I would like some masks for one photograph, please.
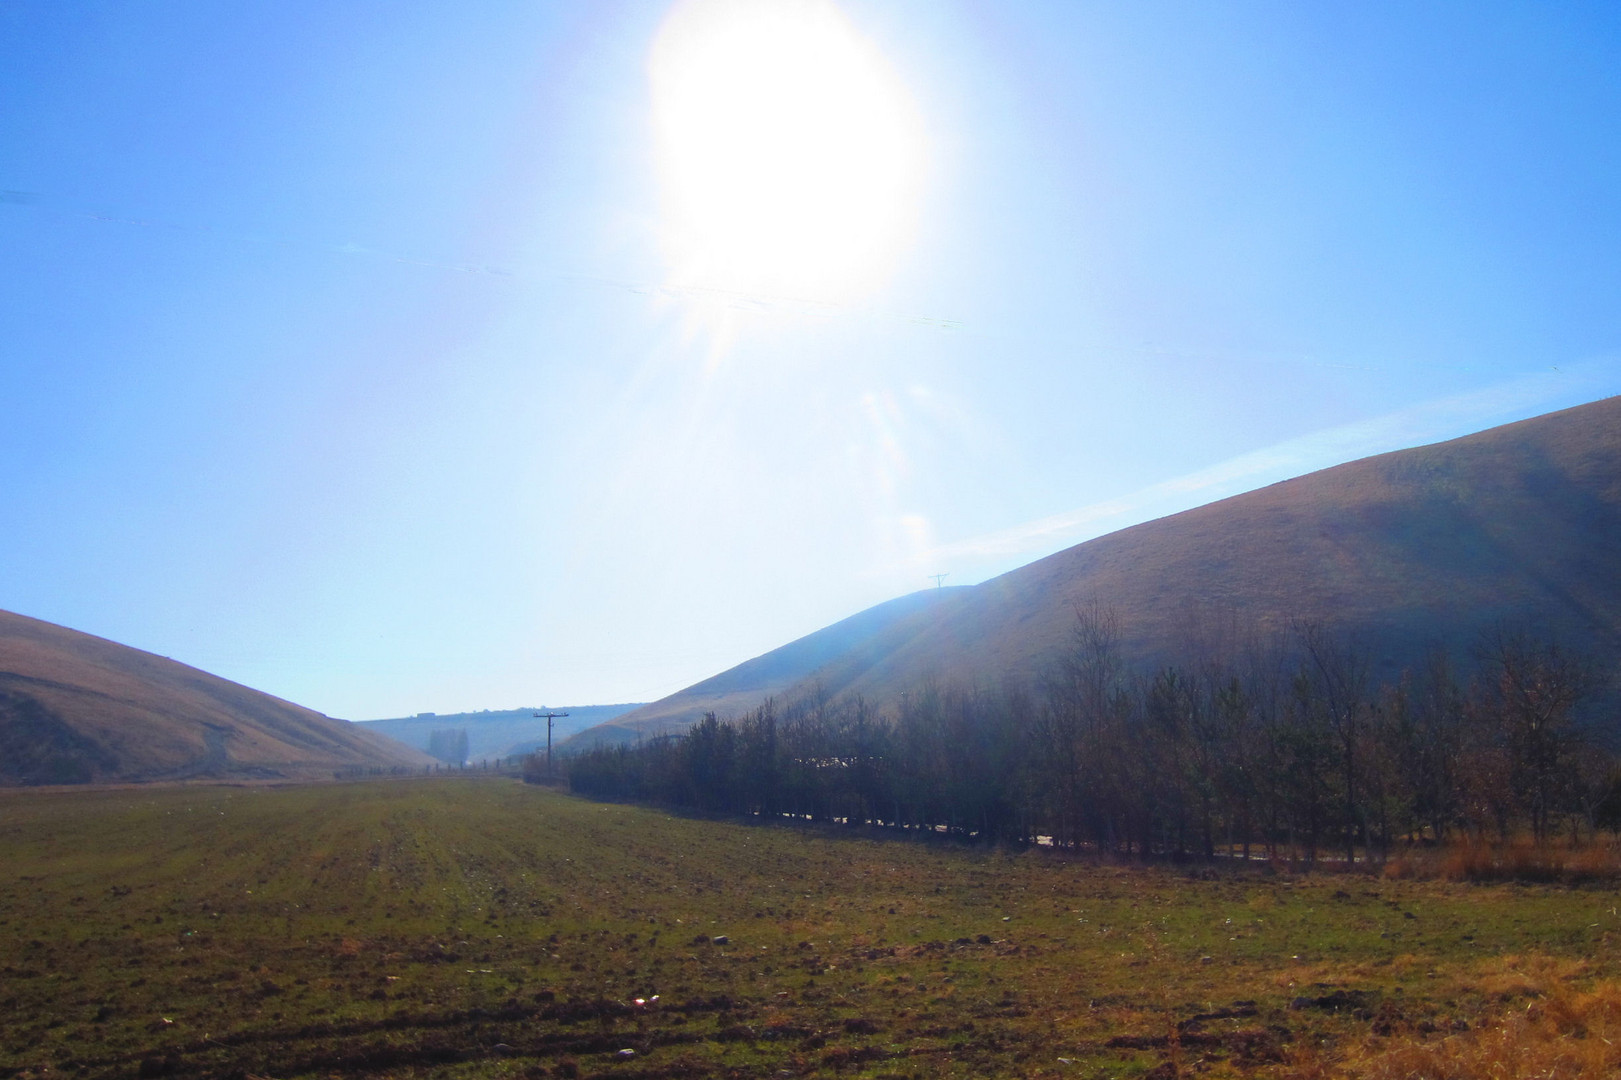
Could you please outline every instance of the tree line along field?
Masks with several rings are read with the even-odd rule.
[[[1291,874],[1269,868],[1106,865],[1039,848],[996,849],[829,827],[742,824],[590,802],[508,779],[436,778],[285,787],[200,786],[0,793],[0,1076],[480,1077],[1401,1076],[1423,1061],[1508,1063],[1513,1076],[1556,1054],[1574,1063],[1559,1076],[1608,1075],[1621,1065],[1621,998],[1615,954],[1621,900],[1612,888],[1401,880],[1346,873]]]
[[[1229,642],[1188,648],[1174,664],[1134,671],[1124,661],[1115,613],[1097,607],[1078,611],[1071,642],[1036,686],[971,687],[926,680],[885,710],[812,690],[781,703],[770,699],[735,720],[709,714],[686,732],[584,752],[567,763],[571,790],[594,797],[765,818],[782,816],[941,831],[985,841],[1046,844],[1129,857],[1152,855],[1213,859],[1219,852],[1299,859],[1381,860],[1416,845],[1466,838],[1503,844],[1522,834],[1547,850],[1560,836],[1579,841],[1621,832],[1621,760],[1616,757],[1616,698],[1598,661],[1521,630],[1500,628],[1477,644],[1472,664],[1460,671],[1446,652],[1434,651],[1418,669],[1377,678],[1371,652],[1307,624],[1270,637],[1235,626]]]

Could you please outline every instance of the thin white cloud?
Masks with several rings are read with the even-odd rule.
[[[1324,430],[1248,453],[1194,472],[1153,484],[1129,495],[934,548],[921,560],[935,566],[967,561],[1000,561],[1012,556],[1037,557],[1127,527],[1341,463],[1386,452],[1443,441],[1489,427],[1594,400],[1621,391],[1621,357],[1605,357],[1522,376],[1500,384],[1419,404],[1374,418]]]

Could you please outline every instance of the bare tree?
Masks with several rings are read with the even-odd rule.
[[[1297,633],[1305,657],[1302,672],[1303,686],[1310,691],[1311,705],[1334,736],[1343,809],[1344,840],[1347,864],[1354,863],[1358,832],[1366,849],[1368,845],[1368,825],[1361,798],[1361,754],[1370,706],[1369,662],[1366,653],[1349,641],[1335,640],[1317,623],[1298,624]]]
[[[1482,669],[1476,684],[1476,707],[1495,733],[1510,762],[1509,781],[1537,841],[1547,837],[1556,814],[1575,809],[1573,785],[1579,755],[1589,740],[1576,721],[1576,709],[1597,687],[1591,663],[1552,640],[1535,639],[1523,629],[1498,626],[1483,639],[1476,652]]]

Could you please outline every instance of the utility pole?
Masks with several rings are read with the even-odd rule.
[[[943,580],[950,575],[947,573],[940,573],[942,574],[924,575],[935,581],[937,589],[943,588]]]
[[[535,718],[545,717],[548,722],[547,755],[547,770],[548,780],[553,778],[552,732],[554,719],[569,716],[568,712],[553,712],[549,711],[544,713],[538,711],[533,714]]]

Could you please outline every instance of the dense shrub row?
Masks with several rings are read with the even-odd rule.
[[[1124,853],[1377,857],[1398,842],[1527,833],[1538,839],[1618,825],[1617,764],[1590,706],[1601,699],[1593,665],[1552,643],[1505,629],[1482,643],[1465,678],[1440,653],[1394,682],[1375,683],[1366,653],[1307,626],[1267,645],[1190,649],[1188,661],[1150,674],[1129,672],[1122,662],[1116,620],[1108,611],[1080,612],[1070,648],[1035,689],[960,689],[930,681],[904,696],[892,713],[880,714],[861,701],[831,702],[822,693],[781,705],[770,701],[734,721],[707,716],[684,735],[584,753],[568,765],[572,790],[595,798],[647,802],[728,814],[795,817],[951,832],[988,841],[1033,842]]]

